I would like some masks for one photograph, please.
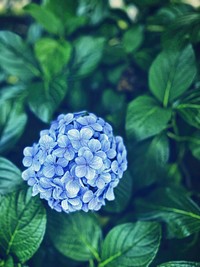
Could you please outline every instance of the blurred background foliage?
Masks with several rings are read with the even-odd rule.
[[[184,266],[189,267],[200,266],[200,240],[199,236],[200,224],[200,163],[200,10],[200,0],[180,0],[112,0],[108,1],[98,0],[48,0],[40,1],[20,0],[12,1],[0,0],[0,152],[2,156],[0,163],[0,196],[9,194],[18,189],[20,182],[20,172],[11,162],[22,168],[22,149],[38,139],[39,131],[48,127],[48,123],[59,114],[83,110],[87,110],[103,117],[113,125],[115,134],[123,135],[127,147],[129,167],[116,190],[116,200],[108,203],[92,220],[86,215],[73,215],[71,220],[82,222],[79,226],[83,231],[88,227],[87,235],[91,236],[97,220],[105,236],[109,232],[103,246],[98,244],[101,234],[95,238],[94,245],[102,257],[102,261],[81,250],[84,246],[76,232],[74,240],[70,238],[71,224],[67,219],[69,215],[59,216],[53,212],[54,220],[50,212],[46,235],[41,246],[25,257],[13,250],[10,254],[0,250],[0,266],[21,266],[38,250],[26,265],[36,267],[49,266],[97,266],[96,262],[100,261],[98,267],[127,266]],[[134,241],[136,227],[148,240],[141,239],[143,243],[130,249],[129,254],[113,262],[107,261],[114,251],[114,243],[117,239],[117,231],[122,234],[122,240],[128,233]],[[155,221],[162,224],[162,238],[160,243],[160,230],[154,227]],[[74,251],[65,245],[75,241],[78,249]],[[6,224],[0,223],[0,241]],[[122,223],[134,223],[134,226],[127,224],[125,229],[118,229]],[[144,253],[139,260],[136,256],[141,249]],[[0,217],[1,222],[6,218],[2,210]],[[64,233],[66,244],[61,238]],[[145,234],[149,229],[151,236]],[[127,244],[131,244],[131,240],[127,239]],[[56,229],[63,229],[58,234]],[[9,215],[13,218],[12,209]],[[134,257],[130,262],[125,260]],[[143,226],[143,221],[149,222]],[[83,222],[89,222],[87,227]]]

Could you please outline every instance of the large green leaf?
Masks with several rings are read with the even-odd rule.
[[[151,92],[155,95],[158,100],[163,103],[164,107],[167,107],[169,103],[170,103],[180,96],[189,88],[193,81],[196,74],[195,57],[194,52],[190,44],[183,49],[166,50],[159,54],[153,63],[150,69],[149,78],[149,83]]]
[[[147,267],[151,263],[155,256],[158,250],[160,243],[161,234],[161,230],[159,224],[152,222],[139,222],[135,223],[128,223],[116,226],[107,235],[103,244],[102,253],[102,261],[99,265],[99,267],[105,267],[103,266],[114,267],[124,267],[128,266],[135,267]]]
[[[2,157],[0,157],[0,194],[6,194],[11,192],[19,188],[19,185],[20,187],[22,183],[21,172],[13,163],[6,159]]]
[[[183,192],[179,189],[175,189],[167,187],[156,190],[146,198],[136,200],[136,210],[139,214],[139,218],[148,219],[157,219],[165,222],[167,227],[169,239],[173,237],[179,238],[183,238],[199,231],[200,229],[200,208]]]
[[[37,76],[39,75],[39,71],[38,71],[36,62],[30,50],[24,42],[21,37],[16,34],[13,33],[8,31],[0,31],[0,56],[1,68],[11,75],[17,76],[19,78],[23,80],[31,79],[34,75]]]
[[[62,35],[64,30],[63,25],[60,19],[52,12],[43,6],[38,5],[33,3],[28,5],[24,8],[27,13],[29,14],[39,23],[50,33]]]
[[[132,163],[130,169],[132,176],[134,180],[134,190],[136,191],[139,189],[150,185],[156,181],[161,181],[162,177],[166,174],[166,165],[168,161],[169,157],[169,143],[168,138],[164,135],[158,135],[152,139],[144,142],[142,144],[138,143],[132,150],[131,159],[132,157]]]
[[[40,63],[45,75],[48,79],[49,80],[54,76],[60,72],[63,68],[69,61],[71,54],[71,46],[69,42],[63,41],[57,41],[53,39],[49,38],[45,37],[47,38],[42,38],[37,41],[35,45],[35,51],[37,58]]]
[[[128,171],[126,171],[123,176],[118,185],[115,189],[114,191],[115,195],[115,200],[113,201],[107,201],[105,206],[104,209],[105,210],[112,213],[119,212],[123,211],[125,209],[129,202],[132,194],[132,187],[134,178],[131,175]]]
[[[126,123],[126,131],[128,139],[134,139],[138,141],[148,138],[155,135],[159,133],[166,128],[167,128],[167,124],[171,117],[171,110],[163,108],[159,105],[155,99],[147,95],[143,95],[138,97],[129,103],[127,112]]]
[[[32,83],[29,87],[29,94],[28,103],[30,108],[35,115],[44,122],[48,123],[51,119],[54,112],[57,109],[61,102],[64,98],[67,90],[67,86],[66,81],[63,77],[59,78],[59,77],[54,79],[51,83],[44,83],[40,82]]]
[[[162,263],[162,264],[157,267],[200,267],[200,263],[196,262],[179,261],[172,261],[170,262]]]
[[[30,189],[27,191],[23,190],[12,193],[2,197],[1,200],[0,227],[0,249],[4,255],[11,255],[20,262],[22,263],[30,259],[37,250],[43,238],[45,232],[46,222],[46,217],[45,210],[40,200],[31,196],[31,191]]]
[[[16,143],[21,136],[24,130],[27,120],[27,116],[24,112],[24,108],[21,102],[17,102],[17,101],[12,99],[8,100],[1,99],[0,104],[0,115],[1,113],[0,120],[0,153],[7,151]]]
[[[91,214],[79,212],[70,215],[62,214],[57,214],[53,213],[50,217],[49,234],[52,241],[57,250],[66,256],[75,260],[80,261],[85,261],[96,258],[99,261],[99,256],[98,252],[101,239],[101,234],[102,236],[101,230],[96,220]]]
[[[102,58],[105,41],[105,39],[101,37],[97,37],[85,36],[76,40],[74,45],[75,47],[75,55],[73,64],[72,69],[73,72],[75,72],[75,75],[82,76],[86,75],[92,72],[97,66]]]

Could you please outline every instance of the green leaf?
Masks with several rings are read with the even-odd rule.
[[[194,52],[190,44],[183,49],[166,50],[159,54],[153,63],[150,69],[149,76],[149,85],[151,91],[160,102],[162,102],[164,107],[167,107],[169,103],[171,103],[185,92],[189,88],[192,83],[194,79],[196,74],[195,57]]]
[[[127,112],[126,121],[126,131],[128,139],[135,139],[136,141],[140,141],[153,136],[159,133],[167,127],[167,124],[171,117],[171,110],[160,107],[156,100],[151,97],[147,95],[143,95],[138,97],[129,103]]]
[[[171,261],[173,262],[169,262],[163,263],[157,267],[200,267],[200,263],[196,262],[179,261]]]
[[[27,120],[27,116],[24,112],[24,108],[22,104],[23,103],[18,102],[14,99],[6,100],[2,99],[2,101],[0,101],[0,112],[1,116],[0,117],[0,153],[7,151],[12,147],[13,147],[18,140],[21,136],[24,130]]]
[[[132,150],[131,156],[132,160],[130,168],[131,173],[134,178],[134,190],[136,191],[139,189],[150,185],[156,181],[161,181],[162,177],[166,174],[166,165],[169,159],[169,143],[168,138],[164,135],[159,135],[151,139],[146,141],[142,143],[138,143]]]
[[[97,37],[85,36],[76,40],[74,45],[75,47],[75,55],[72,70],[75,74],[79,76],[83,76],[88,74],[92,72],[97,66],[102,58],[105,41],[105,39],[101,37]]]
[[[68,215],[58,214],[52,213],[49,220],[50,224],[49,229],[49,234],[52,241],[57,250],[66,256],[73,259],[77,261],[87,261],[95,258],[99,261],[99,254],[98,256],[99,247],[101,239],[101,234],[102,236],[101,230],[96,220],[92,214],[80,212]]]
[[[69,42],[65,41],[57,41],[53,39],[49,38],[41,38],[36,42],[35,46],[35,50],[36,56],[48,80],[49,80],[54,76],[60,72],[63,68],[69,61],[71,54],[71,46]]]
[[[112,213],[114,212],[118,213],[123,211],[126,207],[131,199],[132,193],[133,178],[129,172],[127,171],[126,171],[119,183],[117,187],[116,187],[114,191],[115,195],[115,200],[113,201],[107,201],[105,206],[104,209],[104,210]]]
[[[192,153],[193,156],[199,160],[200,160],[200,131],[196,131],[191,137],[189,144],[189,148]]]
[[[8,73],[12,75],[14,75],[23,80],[26,80],[31,78],[35,75],[36,76],[40,75],[39,74],[35,60],[30,50],[24,42],[21,37],[16,34],[13,33],[8,31],[0,31],[0,60],[2,69],[3,69]]]
[[[35,4],[29,4],[23,9],[29,14],[40,24],[50,33],[61,35],[62,35],[64,30],[62,22],[60,21],[58,17],[57,17],[49,10],[42,6]]]
[[[146,267],[150,265],[156,254],[160,245],[161,231],[159,224],[152,222],[139,222],[135,223],[128,223],[116,226],[107,235],[103,244],[102,253],[102,261],[99,265],[99,267],[105,267],[103,266],[114,267],[124,267],[128,266],[135,267]]]
[[[170,188],[161,188],[155,191],[147,197],[136,201],[136,213],[138,210],[139,218],[148,219],[157,219],[165,222],[167,227],[168,233],[168,237],[171,238],[175,237],[178,238],[183,238],[199,231],[200,229],[200,208],[183,192],[179,189]]]
[[[1,260],[0,258],[0,266],[3,267],[14,267],[14,262],[12,257],[10,255],[7,260]]]
[[[134,27],[128,29],[125,33],[122,40],[122,43],[126,52],[129,53],[136,51],[140,46],[143,41],[143,30],[141,26],[139,25],[135,26],[132,26]]]
[[[6,255],[12,255],[17,258],[19,262],[23,263],[32,257],[39,247],[45,233],[46,221],[45,209],[42,205],[40,200],[31,196],[31,190],[26,191],[22,190],[3,196],[1,199],[0,228],[0,248],[2,252]]]
[[[60,104],[61,102],[64,98],[66,94],[67,88],[66,80],[62,77],[59,77],[54,79],[51,83],[47,84],[43,84],[42,82],[32,83],[29,87],[29,92],[28,103],[31,110],[36,116],[44,122],[50,122],[51,119],[53,114]]]
[[[190,125],[196,128],[200,129],[200,89],[198,88],[199,89],[195,89],[188,91],[186,96],[182,99],[179,102],[175,107],[176,110],[183,119]]]
[[[180,116],[190,125],[196,128],[200,129],[200,105],[184,104],[182,104],[177,107],[177,110]]]
[[[14,191],[20,187],[22,183],[21,172],[13,163],[6,159],[2,157],[0,157],[0,194],[6,194],[11,192]]]

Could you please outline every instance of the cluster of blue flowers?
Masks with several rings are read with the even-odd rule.
[[[105,204],[105,200],[114,200],[114,195],[113,190],[117,185],[124,172],[127,168],[127,153],[121,137],[114,137],[112,127],[107,122],[91,113],[84,112],[70,113],[66,115],[62,114],[58,116],[57,120],[52,122],[49,130],[44,130],[40,132],[40,138],[38,143],[24,149],[24,154],[23,165],[28,168],[22,174],[23,179],[33,188],[33,195],[40,194],[40,197],[47,200],[50,207],[58,211],[71,212],[79,210],[87,211],[90,210],[98,210]]]

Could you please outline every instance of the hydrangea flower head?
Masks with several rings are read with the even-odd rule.
[[[77,113],[70,113],[66,115],[62,114],[58,116],[57,120],[52,122],[49,130],[44,130],[40,132],[40,138],[38,142],[31,147],[25,147],[24,152],[23,165],[28,168],[22,173],[22,177],[32,188],[33,195],[40,194],[40,197],[47,200],[50,207],[58,211],[71,212],[79,210],[87,211],[90,210],[98,210],[105,204],[105,200],[114,200],[114,194],[113,190],[117,185],[127,167],[127,153],[121,137],[114,137],[111,125],[93,114],[84,111]]]

